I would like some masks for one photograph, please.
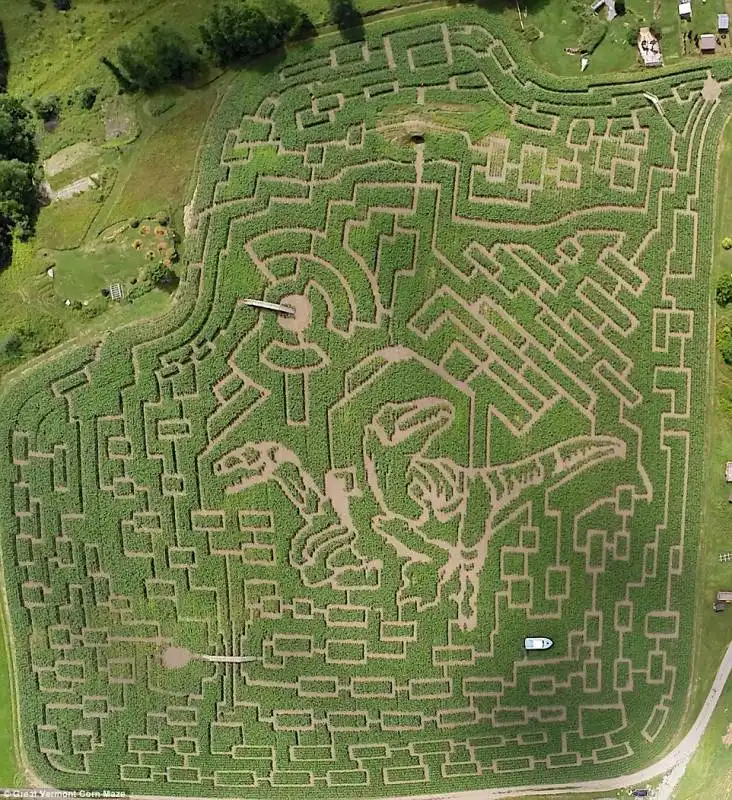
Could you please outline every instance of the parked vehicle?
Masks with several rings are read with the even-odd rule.
[[[526,650],[545,650],[550,648],[554,645],[551,639],[544,637],[530,637],[524,639],[524,646]]]

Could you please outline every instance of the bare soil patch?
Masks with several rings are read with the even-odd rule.
[[[282,305],[288,306],[296,310],[294,315],[280,315],[278,320],[281,327],[285,329],[299,334],[303,332],[309,327],[311,320],[311,306],[307,298],[301,295],[290,295],[285,297],[280,301]]]
[[[168,669],[176,669],[184,667],[193,659],[193,654],[186,648],[173,646],[165,649],[162,654],[162,662],[164,667]]]
[[[732,746],[732,723],[730,723],[728,727],[727,732],[722,739],[723,744],[728,747]]]

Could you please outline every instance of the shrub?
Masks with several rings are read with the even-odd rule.
[[[88,110],[92,109],[95,104],[98,95],[99,89],[98,87],[89,86],[82,89],[79,94],[79,103],[82,108]]]
[[[72,5],[71,0],[53,0],[55,8],[60,11],[65,11],[70,10]]]
[[[732,273],[724,273],[718,280],[716,288],[716,300],[719,305],[724,306],[732,302]]]
[[[616,12],[619,16],[623,16],[626,12],[626,5],[625,0],[615,0],[615,8]]]
[[[98,316],[109,308],[109,301],[106,296],[100,296],[92,299],[87,305],[82,307],[81,312],[81,316],[88,319],[92,319]]]
[[[33,9],[41,13],[46,7],[45,0],[30,0],[30,4]]]
[[[725,325],[719,332],[717,338],[717,343],[719,351],[725,363],[732,365],[732,331],[729,326]]]
[[[155,286],[172,282],[175,276],[174,272],[161,261],[159,261],[153,264],[145,270],[144,280]]]
[[[531,42],[538,40],[541,36],[541,32],[535,25],[529,25],[525,27],[523,32],[524,38]]]
[[[45,122],[52,120],[57,118],[60,112],[60,99],[58,95],[49,95],[35,101],[33,105],[36,115]]]
[[[153,287],[151,283],[147,281],[142,281],[131,288],[126,294],[125,298],[128,302],[132,302],[136,299],[143,296],[151,291]]]
[[[592,53],[604,38],[607,31],[607,22],[594,15],[589,15],[578,44],[579,48],[588,53]]]
[[[0,361],[9,361],[16,357],[21,353],[22,341],[19,335],[16,331],[11,331],[0,338]]]
[[[132,229],[136,229],[138,228],[140,224],[140,220],[136,218],[132,218],[129,223],[130,228]]]
[[[626,40],[629,45],[636,47],[638,42],[638,38],[640,33],[640,26],[632,26],[627,33]]]
[[[723,249],[727,250],[732,249],[732,237],[724,237],[721,242],[721,245]]]
[[[653,20],[649,26],[649,29],[652,35],[659,41],[660,41],[662,37],[662,33],[660,24],[657,20]]]
[[[164,227],[168,225],[170,221],[170,218],[168,214],[164,212],[160,212],[157,216],[157,221],[160,225]]]

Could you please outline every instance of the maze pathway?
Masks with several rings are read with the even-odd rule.
[[[176,316],[68,352],[23,377],[1,401],[0,524],[24,753],[38,778],[56,787],[123,787],[136,794],[217,796],[381,796],[573,781],[632,773],[657,757],[672,743],[682,719],[690,670],[709,308],[708,288],[716,146],[729,97],[729,64],[612,85],[552,82],[525,62],[512,34],[475,9],[412,14],[369,25],[366,42],[335,44],[327,39],[292,54],[270,79],[242,75],[210,122],[189,219],[191,264]],[[490,122],[479,137],[460,130],[466,109]],[[523,637],[551,636],[554,649],[526,654]],[[291,316],[251,308],[246,298],[286,305]],[[661,115],[643,94],[659,97]]]

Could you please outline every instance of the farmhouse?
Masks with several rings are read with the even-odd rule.
[[[700,49],[702,53],[714,53],[716,50],[716,38],[714,34],[703,34],[700,36],[699,43]]]
[[[690,20],[692,16],[691,2],[681,2],[678,7],[679,15],[682,19]]]
[[[638,49],[645,66],[659,66],[663,64],[659,44],[657,38],[653,35],[648,27],[644,27],[639,30],[638,43]]]
[[[718,31],[721,33],[727,33],[729,30],[729,14],[723,13],[718,15]]]

